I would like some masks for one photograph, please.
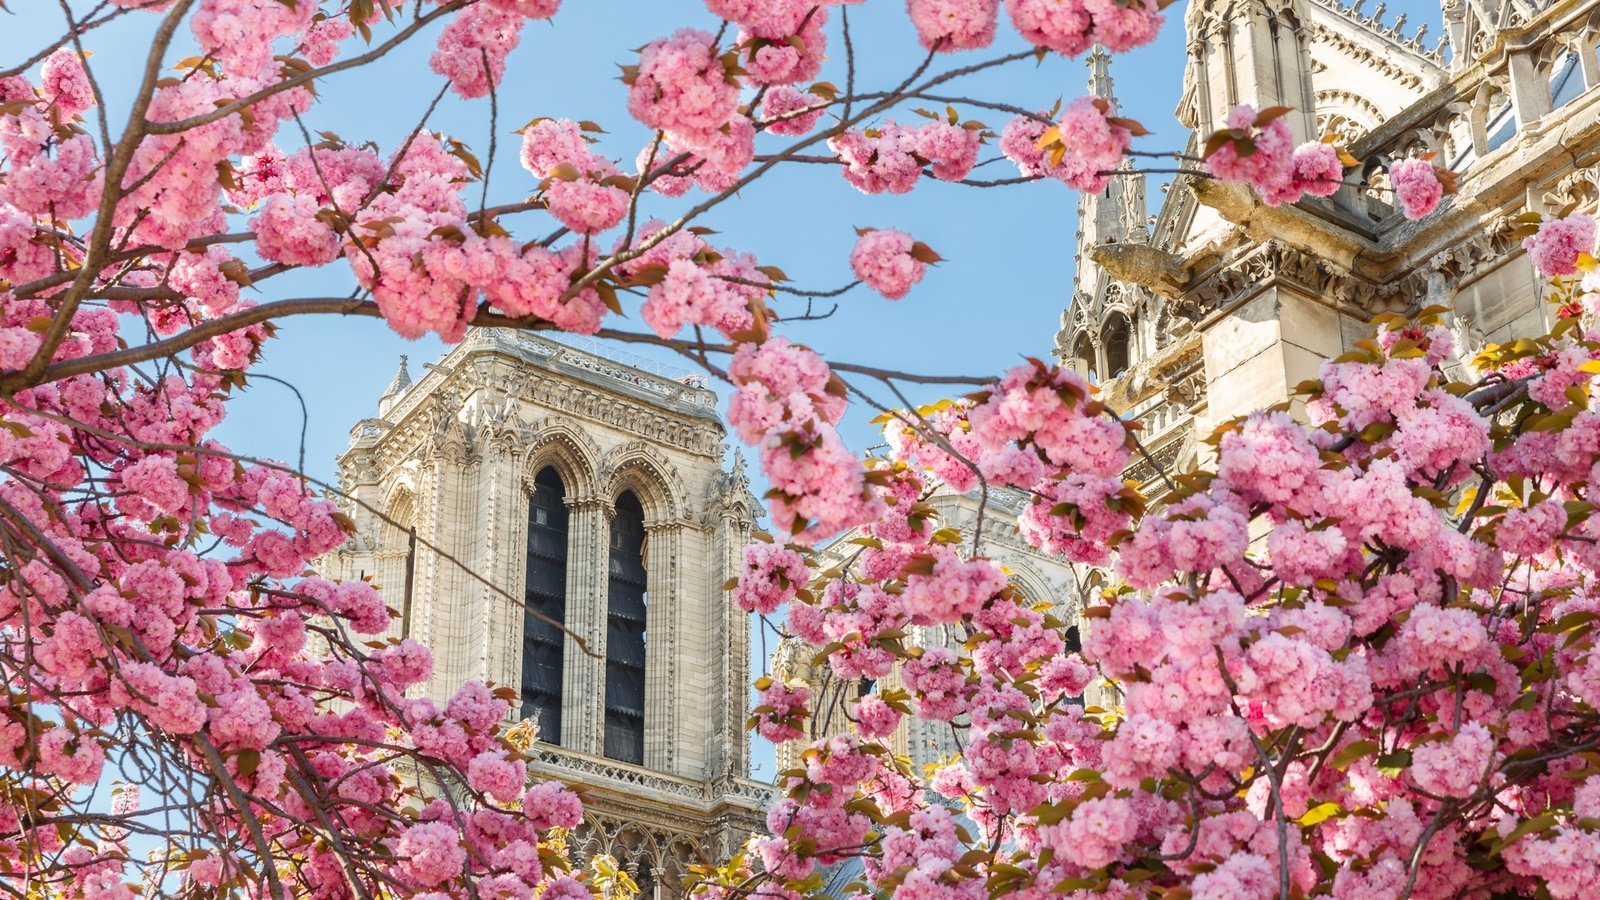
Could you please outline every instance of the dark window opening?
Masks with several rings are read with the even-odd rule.
[[[640,892],[635,896],[640,900],[652,900],[655,895],[656,878],[653,867],[648,859],[641,859],[638,865],[638,874],[634,881]]]
[[[644,763],[644,715],[647,589],[647,579],[643,556],[645,536],[643,510],[633,492],[625,492],[616,500],[616,514],[612,521],[609,566],[604,753],[609,758],[636,764]]]
[[[1108,378],[1114,378],[1127,370],[1129,363],[1130,326],[1127,319],[1118,312],[1109,318],[1102,334],[1102,344],[1104,348]]]
[[[1078,359],[1082,361],[1089,381],[1094,382],[1098,380],[1097,368],[1094,348],[1087,334],[1079,336],[1074,346],[1073,354]]]
[[[564,485],[557,471],[548,467],[538,472],[530,501],[525,588],[525,609],[522,666],[522,717],[537,716],[540,739],[553,744],[561,744],[562,688],[563,684],[565,603],[568,537],[568,515],[564,500]]]

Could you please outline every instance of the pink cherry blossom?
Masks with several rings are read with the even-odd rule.
[[[893,229],[868,230],[858,240],[851,254],[851,267],[860,280],[889,299],[900,299],[922,278],[926,267],[923,261],[916,256],[915,240],[909,235]]]
[[[433,71],[450,80],[453,89],[459,96],[469,99],[484,96],[504,78],[506,57],[519,45],[523,16],[511,4],[486,2],[467,7],[460,11],[440,35],[437,48],[429,62]]]
[[[921,43],[925,49],[948,52],[986,48],[994,39],[999,0],[907,0],[907,7]]]
[[[1423,744],[1412,751],[1412,775],[1419,787],[1433,794],[1448,797],[1465,797],[1470,795],[1485,775],[1495,751],[1494,739],[1483,725],[1476,723],[1467,723],[1456,734],[1444,740]]]
[[[729,121],[738,106],[738,87],[730,78],[718,54],[712,34],[691,29],[680,29],[669,37],[651,42],[641,51],[637,74],[629,87],[628,107],[631,114],[646,126],[673,133],[687,150],[697,149],[710,143],[714,133]]]
[[[1331,144],[1321,141],[1303,143],[1295,149],[1292,159],[1293,165],[1293,189],[1306,195],[1324,197],[1334,195],[1342,184],[1343,166],[1337,151]]]
[[[789,602],[811,578],[803,556],[778,544],[757,544],[747,547],[744,553],[743,569],[733,596],[735,602],[745,610],[762,614],[770,614],[783,604]]]
[[[96,104],[93,89],[82,61],[76,53],[67,47],[62,47],[46,58],[40,73],[40,92],[60,120],[69,120],[74,116],[86,111]]]
[[[1106,101],[1083,95],[1068,103],[1063,110],[1058,126],[1063,153],[1060,159],[1050,164],[1046,172],[1076,189],[1088,192],[1099,192],[1109,183],[1110,173],[1119,166],[1131,142],[1131,132],[1123,126],[1108,121]]]
[[[1542,223],[1535,235],[1525,239],[1523,245],[1538,272],[1547,277],[1558,277],[1570,275],[1577,271],[1579,255],[1595,253],[1596,223],[1591,215],[1575,213],[1563,218],[1550,220]]]
[[[1393,162],[1389,170],[1389,178],[1393,187],[1395,199],[1399,202],[1406,218],[1413,220],[1424,218],[1436,208],[1443,195],[1443,187],[1431,163],[1420,159],[1404,159]]]
[[[768,123],[765,128],[773,134],[792,136],[807,134],[812,130],[825,111],[826,103],[821,97],[800,91],[788,85],[778,85],[768,89],[763,99],[762,110],[762,120]]]
[[[1206,156],[1205,167],[1207,172],[1218,179],[1243,182],[1251,185],[1269,206],[1297,199],[1301,190],[1296,187],[1293,138],[1287,121],[1282,115],[1260,124],[1255,108],[1242,104],[1229,112],[1226,122],[1229,133],[1238,138],[1223,143]]]

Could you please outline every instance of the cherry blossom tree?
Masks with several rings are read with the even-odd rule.
[[[242,457],[211,437],[280,319],[321,314],[372,316],[402,336],[459,340],[471,325],[569,331],[671,348],[732,385],[727,421],[760,454],[775,540],[750,548],[734,601],[784,622],[844,679],[900,673],[907,688],[852,700],[847,734],[813,734],[810,687],[764,680],[754,725],[768,739],[813,741],[749,852],[699,872],[706,896],[800,897],[824,884],[826,867],[860,857],[862,892],[918,896],[1454,896],[1470,892],[1569,897],[1600,880],[1600,658],[1591,658],[1597,542],[1586,481],[1600,454],[1600,416],[1586,408],[1600,347],[1582,323],[1597,310],[1593,222],[1583,216],[1539,224],[1528,250],[1564,303],[1558,327],[1445,374],[1454,349],[1434,310],[1392,320],[1305,391],[1307,416],[1258,412],[1218,433],[1216,471],[1181,476],[1156,511],[1121,476],[1140,443],[1078,375],[1036,361],[995,378],[897,372],[823,358],[781,332],[818,296],[737,245],[714,245],[699,221],[777,167],[825,163],[865,194],[903,194],[928,179],[985,187],[1051,182],[1100,191],[1132,152],[1170,158],[1197,176],[1247,183],[1270,205],[1333,193],[1357,162],[1320,140],[1295,147],[1281,109],[1235,108],[1200,157],[1131,148],[1145,129],[1092,96],[1043,111],[959,93],[965,78],[1100,44],[1117,53],[1150,42],[1163,20],[1154,0],[970,0],[908,0],[921,60],[897,82],[861,84],[844,0],[716,0],[683,6],[684,27],[622,55],[628,104],[584,122],[536,117],[520,130],[525,201],[489,206],[486,167],[471,148],[419,125],[393,148],[314,137],[303,121],[319,85],[423,40],[444,90],[484,105],[498,135],[508,58],[528,22],[557,16],[559,0],[108,0],[84,8],[64,0],[65,32],[45,47],[9,50],[0,78],[0,541],[0,891],[19,897],[233,896],[562,898],[626,892],[627,884],[567,863],[561,836],[582,817],[577,797],[558,783],[527,784],[528,728],[508,728],[506,689],[466,683],[443,706],[405,693],[430,675],[428,649],[390,636],[385,586],[324,580],[309,568],[351,530],[332,489],[279,462]],[[926,497],[936,486],[1027,491],[1024,536],[1044,551],[1116,573],[1092,592],[1084,651],[1069,654],[1049,597],[1024,597],[977,546],[940,527]],[[864,229],[849,262],[861,285],[892,300],[910,295],[939,254],[905,231]],[[929,777],[893,757],[887,739],[908,715],[957,728],[963,752]],[[113,73],[88,54],[103,26],[146,16],[153,31],[142,69]],[[1406,216],[1429,215],[1451,179],[1421,158],[1393,163],[1390,180]],[[889,450],[863,463],[836,430],[849,408],[880,411]],[[652,133],[632,160],[604,157],[590,138],[603,123],[625,115]],[[286,274],[317,268],[345,278],[347,296],[278,294]],[[936,406],[912,407],[901,388],[918,382],[973,392]],[[125,123],[114,129],[102,89],[112,77],[135,87]],[[822,566],[815,548],[847,528],[860,531],[845,564]],[[1071,700],[1097,680],[1120,699],[1114,708],[1082,708]],[[1002,180],[972,177],[983,155],[997,151],[1018,170]],[[910,626],[945,626],[952,646],[911,646]],[[1003,55],[988,50],[1000,28],[1014,28],[1031,49]],[[693,202],[670,220],[651,215],[658,196]],[[619,325],[623,303],[636,304],[645,332]]]

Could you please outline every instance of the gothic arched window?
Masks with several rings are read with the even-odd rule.
[[[1082,334],[1078,338],[1074,346],[1073,354],[1075,358],[1081,361],[1083,366],[1083,373],[1090,382],[1096,382],[1098,378],[1095,350],[1087,334]]]
[[[560,745],[565,634],[561,628],[565,621],[568,541],[568,519],[563,482],[554,468],[546,467],[537,474],[529,506],[522,675],[522,717],[538,716],[540,740]]]
[[[644,722],[647,586],[644,552],[645,535],[643,510],[636,496],[630,490],[618,497],[611,529],[607,623],[604,756],[637,765],[644,763]]]
[[[1130,327],[1127,318],[1120,313],[1114,313],[1108,318],[1102,334],[1102,344],[1105,353],[1106,369],[1106,377],[1113,378],[1121,374],[1128,368],[1129,360]]]

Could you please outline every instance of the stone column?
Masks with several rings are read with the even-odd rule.
[[[526,471],[526,456],[519,452],[511,454],[509,480],[501,488],[506,494],[502,501],[504,514],[498,534],[504,545],[500,552],[505,575],[500,584],[514,599],[501,598],[507,609],[507,623],[502,643],[507,649],[504,664],[508,685],[521,689],[526,613],[527,543],[532,487],[532,473]],[[521,719],[521,697],[513,701],[512,719]]]
[[[1600,85],[1600,56],[1597,56],[1597,50],[1592,37],[1581,37],[1570,44],[1570,49],[1578,56],[1584,83],[1586,89],[1592,89]]]
[[[1315,132],[1315,100],[1311,85],[1309,55],[1302,41],[1301,27],[1288,16],[1272,16],[1267,21],[1273,40],[1274,93],[1281,99],[1281,104],[1294,107],[1285,117],[1297,144],[1319,137]],[[1269,105],[1264,103],[1257,108]]]
[[[569,495],[566,623],[569,632],[564,652],[564,669],[562,747],[601,756],[603,747],[606,624],[609,547],[610,504],[592,497]],[[575,637],[587,643],[587,654]]]
[[[694,655],[681,652],[679,641],[680,623],[684,610],[679,564],[684,528],[679,522],[663,522],[646,525],[645,565],[647,578],[644,745],[644,766],[657,771],[679,774],[678,745],[680,739],[677,706],[682,703],[703,709],[707,698],[692,696],[697,692],[685,689],[692,673],[680,672],[680,656],[692,664]]]
[[[1479,89],[1473,98],[1469,120],[1470,137],[1474,153],[1480,158],[1489,152],[1487,126],[1490,113],[1491,85],[1486,81]]]
[[[1214,130],[1215,114],[1210,89],[1210,76],[1207,58],[1208,50],[1205,41],[1201,40],[1191,44],[1189,48],[1189,60],[1190,72],[1185,81],[1194,84],[1194,128],[1203,134],[1208,134]]]
[[[709,620],[713,625],[711,637],[718,708],[712,723],[711,755],[707,762],[710,772],[719,777],[746,777],[749,773],[749,735],[745,728],[749,704],[749,633],[751,617],[736,606],[723,585],[741,572],[744,547],[749,543],[753,523],[741,506],[725,506],[722,512],[716,534],[716,567],[708,573]]]
[[[1200,111],[1196,127],[1202,138],[1221,127],[1229,111],[1238,104],[1250,104],[1258,110],[1279,105],[1293,108],[1286,119],[1297,142],[1313,138],[1315,101],[1311,83],[1309,56],[1299,32],[1306,13],[1302,4],[1291,3],[1281,10],[1269,10],[1261,0],[1230,6],[1227,19],[1216,9],[1206,9],[1190,30],[1205,35],[1192,76]]]
[[[474,512],[479,504],[474,476],[477,463],[470,450],[454,442],[430,448],[424,464],[423,485],[418,497],[418,544],[412,608],[415,622],[410,634],[428,645],[436,660],[428,694],[442,702],[469,676],[468,597],[465,567],[475,565],[469,536],[476,528]]]
[[[474,595],[483,598],[476,619],[476,668],[482,678],[497,685],[521,688],[521,642],[524,608],[524,575],[515,564],[520,560],[525,566],[525,522],[527,515],[527,503],[520,476],[520,459],[509,440],[495,435],[485,440],[484,459],[479,472],[479,526],[475,531],[477,571],[489,584],[475,580],[470,586]],[[512,718],[519,716],[518,702],[512,702]]]
[[[1525,130],[1541,121],[1551,110],[1551,99],[1548,80],[1538,67],[1532,50],[1508,54],[1508,64],[1514,108],[1520,130]]]

